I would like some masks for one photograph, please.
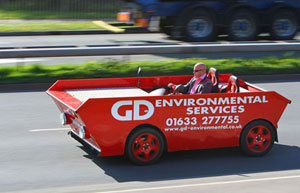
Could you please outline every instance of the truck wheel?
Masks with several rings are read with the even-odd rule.
[[[126,154],[129,159],[134,163],[140,165],[145,165],[152,164],[158,161],[161,156],[162,156],[165,144],[164,145],[164,140],[161,134],[157,131],[153,129],[149,128],[141,128],[134,132],[129,138],[126,147]]]
[[[265,121],[261,120],[257,120],[257,121],[252,122],[246,126],[243,130],[241,134],[240,141],[240,145],[241,149],[246,155],[253,156],[262,156],[269,152],[272,148],[274,143],[275,135],[274,129],[272,125]]]
[[[280,40],[286,40],[293,39],[296,34],[298,30],[298,21],[296,15],[292,11],[284,10],[285,11],[281,11],[274,15],[271,22],[270,29],[271,38],[273,39]]]
[[[254,14],[248,10],[244,9],[238,11],[231,16],[229,20],[228,31],[229,38],[230,40],[239,41],[245,41],[252,40],[256,39],[258,32],[258,26],[256,18]]]
[[[187,41],[210,41],[215,40],[216,34],[215,20],[213,16],[207,11],[203,9],[198,9],[195,11],[187,17],[185,24],[186,25],[185,30],[185,36]]]

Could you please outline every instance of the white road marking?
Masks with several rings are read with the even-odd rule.
[[[204,186],[217,185],[232,184],[243,183],[252,182],[271,181],[276,180],[291,179],[296,178],[300,178],[300,175],[296,175],[292,176],[275,177],[265,178],[254,179],[242,180],[227,181],[219,182],[204,183],[192,184],[184,185],[166,186],[157,187],[145,188],[130,189],[122,190],[110,191],[94,192],[97,193],[116,193],[135,192],[149,191],[158,190],[170,189],[181,188],[191,187]]]
[[[29,132],[39,132],[54,131],[61,131],[70,130],[70,128],[50,128],[48,129],[37,129],[29,130]]]
[[[0,64],[12,63],[27,62],[34,62],[41,61],[45,61],[45,59],[0,59]]]

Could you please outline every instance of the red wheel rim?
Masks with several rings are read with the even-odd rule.
[[[133,154],[138,160],[143,161],[150,161],[154,159],[158,154],[160,150],[160,143],[157,137],[154,135],[150,133],[144,133],[135,138],[135,139],[132,145],[132,150]]]
[[[263,152],[270,146],[272,137],[271,134],[270,130],[266,127],[262,125],[258,125],[252,128],[251,128],[246,137],[247,146],[252,152],[256,152],[258,153]]]

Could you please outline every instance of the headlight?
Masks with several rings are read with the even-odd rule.
[[[61,113],[60,116],[60,121],[62,125],[66,125],[67,123],[67,118],[66,113]]]
[[[84,126],[80,126],[82,127],[79,127],[79,137],[83,139],[85,138],[85,133],[86,135],[85,131],[85,127]]]
[[[68,112],[64,112],[60,114],[60,121],[62,125],[66,125],[71,124],[73,120],[72,120],[71,116],[72,117]]]

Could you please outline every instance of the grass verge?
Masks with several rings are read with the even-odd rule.
[[[30,11],[22,10],[6,10],[0,9],[0,19],[25,19],[23,20],[30,19],[75,19],[73,18],[80,19],[87,19],[112,18],[116,18],[116,11],[104,11],[106,10],[99,11],[79,12],[74,12],[68,11],[62,12],[64,11],[40,11],[28,10]]]
[[[241,58],[225,59],[219,59],[215,60],[202,58],[195,58],[176,60],[168,60],[156,62],[149,61],[135,62],[125,62],[115,61],[103,62],[91,61],[87,63],[78,65],[69,64],[50,66],[45,66],[37,64],[26,66],[18,66],[0,67],[0,84],[32,83],[46,83],[53,82],[59,79],[73,79],[96,78],[121,77],[129,77],[136,76],[137,69],[140,65],[143,69],[142,76],[171,75],[183,75],[192,74],[194,64],[200,61],[206,63],[208,67],[214,67],[218,69],[220,73],[231,73],[237,75],[259,75],[282,74],[289,74],[300,73],[300,57],[283,57],[281,58],[271,57],[256,59],[245,59]]]
[[[16,23],[0,23],[0,32],[11,32],[30,31],[44,31],[63,30],[79,30],[98,29],[103,29],[97,25],[92,23],[93,22],[75,22],[69,21],[67,22],[36,22]]]

